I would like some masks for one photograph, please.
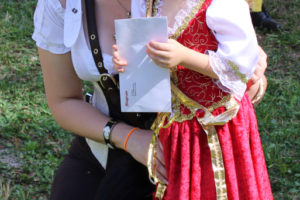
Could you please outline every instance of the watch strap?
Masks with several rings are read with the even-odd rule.
[[[107,146],[112,149],[116,148],[115,147],[111,141],[110,140],[112,130],[114,126],[117,122],[116,120],[112,119],[111,120],[107,122],[107,123],[103,129],[103,137]]]

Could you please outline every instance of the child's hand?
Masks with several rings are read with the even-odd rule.
[[[146,45],[146,51],[149,56],[153,61],[156,64],[161,67],[171,69],[175,67],[183,62],[184,55],[184,51],[185,47],[175,40],[169,38],[168,43],[164,43],[152,41]]]
[[[124,72],[124,68],[127,64],[127,61],[121,58],[118,51],[117,45],[114,44],[112,47],[113,51],[112,56],[113,54],[112,62],[113,60],[114,66],[115,71],[120,72]]]

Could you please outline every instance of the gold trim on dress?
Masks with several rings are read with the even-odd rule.
[[[153,13],[152,11],[153,15],[151,16],[156,16],[158,11],[158,6],[159,0],[154,0],[153,7]]]
[[[199,104],[188,97],[177,88],[177,74],[175,70],[172,74],[171,90],[172,88],[172,113],[159,113],[151,128],[154,132],[152,140],[149,148],[147,165],[150,179],[157,185],[156,198],[161,199],[163,198],[167,186],[158,179],[155,172],[155,162],[157,150],[157,139],[161,128],[168,128],[174,122],[183,122],[195,118],[197,110],[202,109],[205,113],[203,117],[197,119],[197,120],[204,130],[207,135],[209,148],[210,148],[215,183],[217,196],[217,200],[225,200],[228,198],[226,185],[224,164],[222,156],[222,150],[219,141],[217,132],[214,125],[223,125],[235,117],[239,109],[239,105],[232,95],[225,96],[219,101],[207,108]],[[194,17],[205,1],[206,0],[200,0],[198,4],[192,9],[191,14],[185,17],[184,22],[175,32],[170,38],[177,39],[183,31],[186,29],[189,23]],[[154,0],[154,5],[152,0],[147,0],[146,16],[149,17],[157,13],[158,0]],[[215,109],[225,105],[226,111],[216,117],[212,113]],[[186,108],[190,110],[190,114],[186,115],[182,114],[180,110],[181,105],[185,106]]]
[[[164,183],[160,181],[156,175],[156,160],[157,148],[157,144],[156,139],[158,134],[153,134],[151,143],[150,143],[148,152],[148,156],[147,165],[149,176],[150,181],[154,184],[157,184],[156,192],[155,197],[159,199],[162,199],[164,195],[165,191],[167,187]]]
[[[152,17],[153,15],[152,16],[153,12],[153,0],[146,0],[146,17]]]
[[[239,69],[239,66],[233,62],[229,60],[227,60],[227,64],[232,68],[235,74],[235,75],[239,77],[243,83],[247,83],[248,81],[248,80],[245,74],[241,73]]]
[[[190,15],[186,16],[182,25],[178,27],[174,34],[169,38],[173,39],[176,39],[181,35],[182,31],[186,29],[189,23],[195,16],[199,10],[202,6],[205,1],[206,0],[200,0],[198,4],[194,7],[192,9]]]
[[[184,20],[182,25],[178,27],[174,34],[171,36],[169,37],[176,40],[180,35],[183,30],[185,30],[188,25],[189,22],[194,18],[198,11],[201,7],[205,1],[206,0],[200,0],[198,4],[192,8],[192,9],[189,15],[186,16]],[[147,17],[154,16],[157,14],[158,10],[158,4],[159,0],[147,0],[146,3],[146,15]]]
[[[155,174],[153,174],[151,159],[153,163],[153,157],[155,158],[156,153],[155,149],[156,143],[156,139],[158,136],[160,128],[168,128],[174,122],[181,122],[193,119],[196,115],[196,111],[201,108],[205,113],[204,117],[197,118],[197,120],[207,135],[208,143],[211,153],[212,164],[214,175],[215,187],[216,185],[217,200],[227,200],[227,191],[225,177],[225,171],[223,159],[222,154],[222,150],[219,141],[217,132],[215,128],[216,125],[223,125],[228,122],[237,115],[239,108],[239,104],[232,95],[225,96],[222,100],[208,108],[205,107],[197,103],[188,97],[183,93],[172,83],[171,84],[173,99],[172,105],[173,113],[160,113],[156,119],[152,127],[154,134],[149,151],[154,153],[148,154],[148,168],[150,176],[153,178],[155,183],[158,183],[159,187],[157,188],[164,188],[163,190],[157,194],[157,198],[163,198],[164,192],[167,186],[158,180]],[[225,106],[226,111],[221,114],[215,116],[210,112],[215,109],[217,105],[221,106]],[[191,111],[191,113],[187,115],[182,114],[180,111],[180,106],[183,105]]]
[[[217,200],[226,200],[227,198],[227,191],[225,177],[225,173],[223,161],[222,152],[219,142],[218,136],[214,126],[204,126],[203,128],[207,135],[209,148],[210,148],[212,164],[214,175],[214,179],[216,188]]]
[[[230,95],[226,95],[228,96],[224,96],[220,101],[216,102],[215,102],[210,106],[208,108],[209,111],[212,112],[216,109],[226,104],[226,102],[227,102],[233,97]]]

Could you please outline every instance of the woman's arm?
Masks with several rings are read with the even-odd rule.
[[[44,80],[44,83],[47,101],[54,118],[60,126],[76,134],[87,137],[100,142],[103,142],[101,131],[109,118],[104,115],[89,104],[83,101],[81,80],[77,76],[74,70],[71,59],[71,53],[61,54],[54,54],[40,48],[38,50],[41,63]]]
[[[60,126],[74,133],[91,139],[100,142],[104,143],[103,134],[103,129],[110,118],[102,113],[96,108],[89,104],[83,101],[81,80],[76,75],[71,59],[70,47],[67,47],[64,43],[64,9],[59,9],[59,2],[39,0],[34,15],[34,32],[32,37],[36,42],[38,49],[44,79],[44,83],[48,104],[54,118]],[[127,149],[135,159],[145,165],[147,162],[147,155],[148,147],[152,137],[152,131],[148,130],[136,130],[128,140]],[[118,148],[123,148],[125,139],[127,135],[133,127],[119,121],[112,130],[110,141]],[[59,0],[63,8],[65,8],[65,0]]]
[[[62,54],[53,54],[40,48],[38,50],[42,68],[45,89],[47,101],[54,118],[61,127],[74,133],[94,140],[100,142],[104,142],[102,131],[104,127],[110,118],[102,113],[90,104],[85,102],[82,97],[82,88],[81,81],[77,76],[72,64],[70,53]],[[112,141],[117,147],[122,148],[126,135],[133,127],[120,122],[113,128],[112,135]]]
[[[262,100],[267,88],[267,79],[265,75],[264,74],[267,67],[267,55],[261,47],[259,45],[259,60],[254,72],[253,76],[251,78],[248,82],[247,87],[247,92],[254,106],[257,106],[260,102]],[[259,96],[257,95],[260,94]]]
[[[74,133],[91,139],[100,142],[104,143],[103,132],[102,130],[110,118],[102,113],[90,104],[85,102],[82,97],[82,88],[81,81],[77,76],[72,64],[70,53],[62,54],[53,54],[48,51],[38,48],[39,55],[41,64],[47,101],[54,118],[61,127]],[[135,159],[146,166],[148,149],[153,133],[151,130],[136,130],[130,137],[127,144],[127,150]],[[117,147],[123,149],[124,147],[124,142],[127,135],[133,127],[119,121],[112,130],[110,141]],[[166,180],[162,150],[158,150],[158,158],[161,164],[158,165],[158,173],[162,180]]]

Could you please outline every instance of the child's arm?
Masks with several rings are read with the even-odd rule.
[[[206,11],[206,21],[208,26],[215,36],[218,42],[218,47],[216,52],[212,51],[207,51],[208,55],[202,54],[193,50],[187,49],[174,40],[169,40],[169,43],[165,44],[155,42],[151,42],[147,47],[147,51],[149,55],[153,60],[157,64],[162,67],[172,67],[180,64],[190,69],[211,77],[216,79],[215,82],[221,89],[234,95],[236,98],[241,99],[247,87],[248,80],[252,77],[259,60],[259,51],[255,32],[250,17],[248,4],[244,1],[238,0],[230,0],[226,1],[220,0],[214,0]]]
[[[182,45],[175,40],[169,38],[168,43],[163,43],[152,41],[146,45],[147,49],[147,53],[152,60],[159,66],[164,68],[168,68],[173,69],[171,68],[178,66],[176,65],[181,65],[194,71],[196,71],[210,77],[217,79],[218,77],[211,68],[209,64],[209,57],[208,55],[197,52]]]

